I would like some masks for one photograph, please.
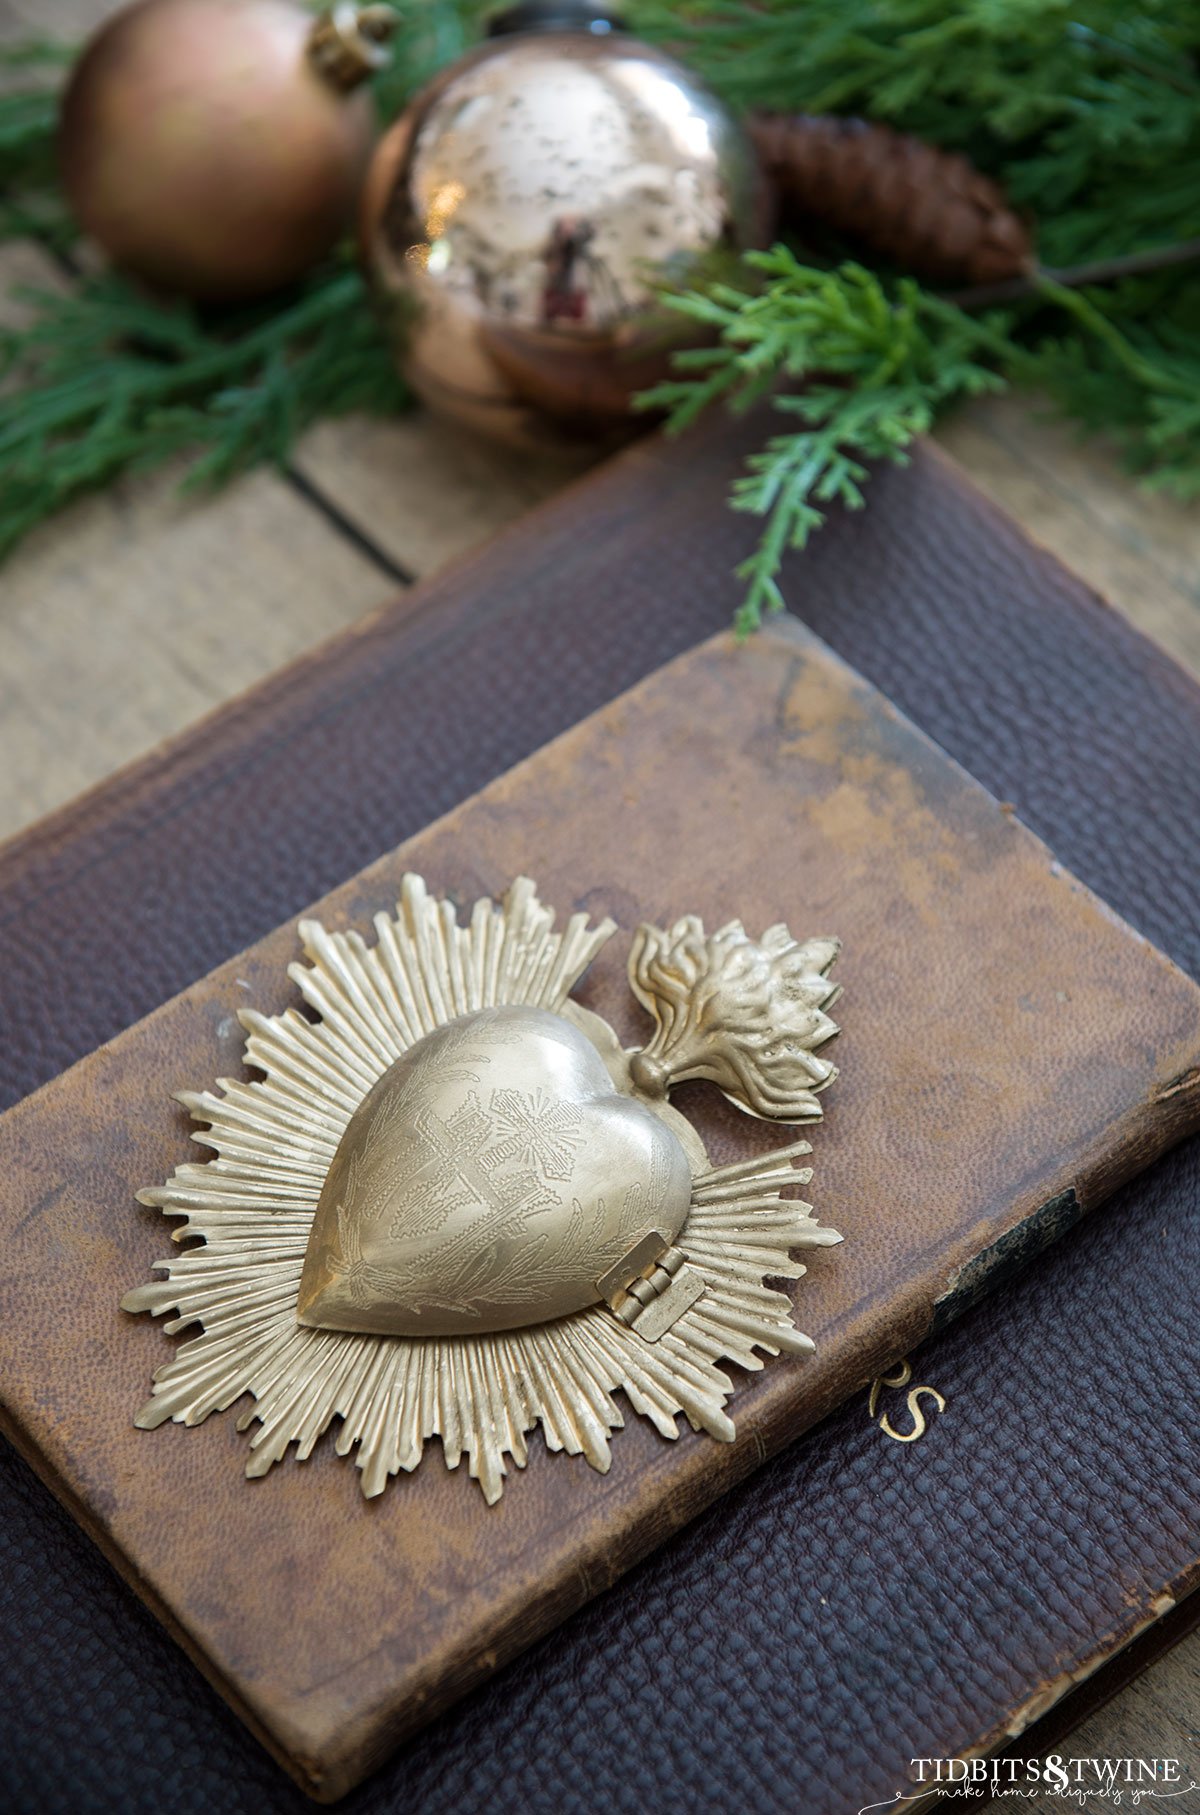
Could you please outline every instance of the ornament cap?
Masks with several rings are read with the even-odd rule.
[[[349,0],[338,0],[335,4],[323,10],[314,21],[307,44],[309,59],[322,76],[344,91],[350,91],[386,65],[389,59],[389,42],[399,22],[391,6],[379,4],[360,6]]]
[[[488,20],[487,35],[492,38],[522,33],[545,31],[565,31],[587,33],[600,36],[626,31],[627,27],[622,17],[610,8],[584,0],[517,0],[517,3],[494,14]]]

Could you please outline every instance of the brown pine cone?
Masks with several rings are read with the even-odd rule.
[[[746,123],[761,160],[779,190],[785,218],[797,226],[811,218],[861,242],[898,267],[942,285],[984,285],[1020,276],[1034,269],[1033,245],[1025,225],[1008,203],[1001,188],[963,158],[880,124],[839,117],[756,113]]]

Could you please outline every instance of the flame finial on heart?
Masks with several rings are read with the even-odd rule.
[[[813,1050],[839,1031],[824,1009],[841,993],[826,975],[841,947],[835,938],[794,939],[785,924],[774,925],[756,943],[736,919],[710,936],[697,916],[679,918],[667,932],[643,923],[635,937],[629,961],[629,980],[636,997],[657,1021],[653,1037],[631,1063],[637,1088],[656,1095],[685,1080],[704,1079],[715,1083],[738,1108],[761,1119],[799,1122],[822,1114],[815,1095],[836,1077],[836,1068]]]

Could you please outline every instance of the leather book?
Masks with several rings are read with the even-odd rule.
[[[492,1501],[506,1461],[449,1436],[369,1507],[330,1441],[264,1480],[229,1418],[195,1428],[187,1394],[160,1430],[133,1429],[131,1396],[164,1362],[164,1337],[116,1308],[164,1251],[162,1218],[134,1211],[135,1194],[189,1160],[189,1124],[171,1098],[240,1074],[245,1064],[239,1010],[279,1016],[295,999],[296,924],[286,923],[0,1117],[0,1220],[9,1270],[0,1300],[0,1406],[7,1431],[303,1787],[325,1800],[343,1795],[394,1745],[532,1642],[781,1447],[888,1369],[1200,1120],[1200,989],[1056,864],[1046,846],[804,629],[774,626],[742,649],[727,634],[680,656],[325,897],[310,912],[328,931],[367,930],[398,901],[408,872],[463,906],[533,870],[546,903],[632,929],[698,913],[713,933],[736,915],[755,937],[787,917],[794,935],[843,938],[849,1050],[814,1145],[820,1218],[846,1234],[845,1248],[813,1248],[796,1308],[816,1354],[776,1358],[765,1366],[738,1332],[716,1353],[758,1370],[734,1388],[736,1431],[696,1406],[715,1326],[704,1324],[680,1399],[695,1428],[630,1416],[603,1454],[565,1456],[552,1412],[518,1479],[490,1506],[454,1466],[464,1446]],[[761,1163],[788,1138],[695,1083],[679,1092],[716,1168]],[[625,951],[612,940],[595,956],[576,995],[633,1049],[649,1037],[626,981]],[[359,1240],[345,1229],[319,1267],[320,1291],[334,1294]],[[767,1224],[775,1213],[752,1182],[745,1207],[693,1213]],[[649,1412],[660,1376],[634,1373],[628,1410]],[[162,1310],[187,1308],[175,1281],[146,1290]],[[225,1267],[262,1242],[241,1219]],[[464,1180],[479,1170],[464,1149],[447,1148]],[[466,1410],[439,1414],[440,1430],[471,1426]],[[717,1282],[734,1249],[718,1244],[710,1277]],[[730,1303],[740,1323],[751,1313],[744,1284]],[[331,1338],[316,1330],[305,1353],[323,1358]],[[659,1365],[651,1337],[630,1367]],[[223,1197],[208,1240],[239,1206]],[[200,1364],[194,1344],[178,1365],[188,1380]],[[550,1350],[536,1366],[571,1369]],[[764,1269],[786,1275],[783,1250]]]
[[[908,1759],[993,1745],[1068,1690],[1195,1581],[1195,1456],[1186,1410],[1198,1358],[1186,1287],[1200,1269],[1191,1142],[1064,1238],[1023,1281],[972,1312],[913,1359],[948,1402],[919,1444],[887,1443],[856,1401],[737,1489],[603,1597],[403,1749],[346,1807],[555,1809],[640,1802],[842,1810],[908,1788]],[[719,508],[745,432],[720,423],[682,447],[645,444],[428,589],[426,610],[386,614],[11,846],[4,855],[5,1086],[14,1097],[303,902],[726,615],[748,527]],[[865,517],[833,524],[790,579],[802,608],[1135,921],[1193,969],[1200,942],[1185,878],[1194,872],[1199,722],[1194,685],[927,453],[906,474],[881,474]],[[289,1807],[294,1795],[26,1470],[7,1462],[5,1512],[4,1772],[14,1807],[80,1807],[155,1807],[165,1772],[196,1807]],[[634,1753],[637,1774],[587,1778],[592,1761]]]

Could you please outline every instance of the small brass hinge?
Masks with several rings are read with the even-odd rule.
[[[617,1263],[596,1282],[598,1290],[618,1318],[647,1342],[656,1342],[702,1296],[706,1288],[704,1278],[688,1264],[685,1252],[672,1244],[658,1230],[650,1229],[640,1235]]]

